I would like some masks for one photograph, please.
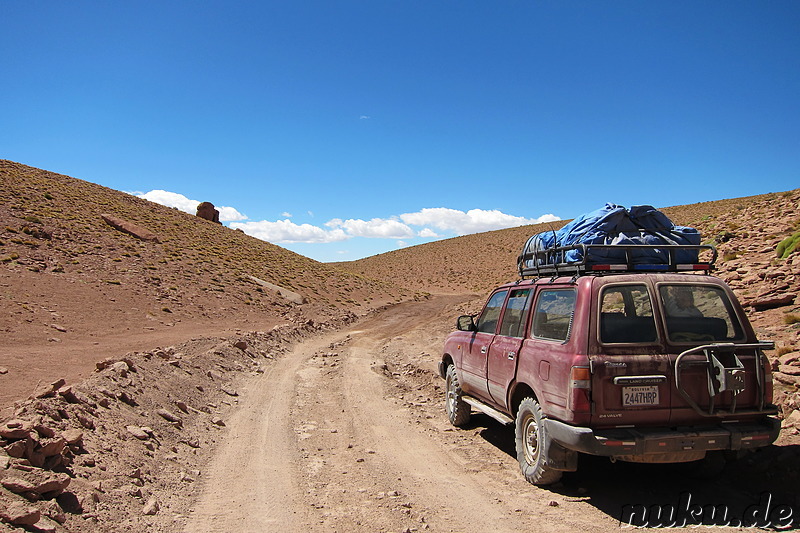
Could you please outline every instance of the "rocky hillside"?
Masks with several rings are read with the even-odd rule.
[[[7,161],[0,161],[0,298],[4,310],[0,317],[5,352],[0,368],[16,378],[10,384],[75,378],[86,373],[81,359],[86,351],[107,355],[158,345],[165,345],[199,334],[243,329],[266,330],[276,325],[337,320],[415,296],[413,292],[318,262],[206,220],[88,182]],[[5,383],[0,389],[0,407],[16,397],[20,390]],[[57,353],[58,368],[52,367]]]
[[[800,189],[791,191],[689,205],[661,208],[676,224],[696,227],[700,230],[704,243],[714,244],[718,251],[716,274],[729,283],[745,307],[760,339],[776,341],[776,350],[769,352],[773,362],[778,402],[793,426],[790,431],[797,435],[800,421],[800,319],[800,249],[787,254],[790,245],[798,240],[797,234],[800,229]],[[498,284],[517,278],[516,259],[527,238],[532,234],[560,228],[565,222],[521,227],[456,238],[408,248],[338,265],[355,273],[394,282],[408,288],[438,293],[474,292],[477,296],[469,312],[478,312],[487,292]]]
[[[467,290],[481,295],[498,284],[517,278],[516,259],[528,237],[540,232],[560,229],[568,220],[525,226],[459,237],[406,248],[354,261],[337,263],[340,267],[358,274],[385,280],[410,288],[436,293],[462,293]],[[758,196],[699,203],[690,205],[660,208],[677,224],[698,227],[707,239],[713,239],[715,231],[725,231],[717,218],[737,218],[748,205],[759,205],[759,211],[770,212],[770,205],[779,195],[767,194]],[[792,215],[787,212],[776,224],[784,223],[789,231]]]
[[[453,311],[479,306],[492,285],[516,278],[515,258],[528,235],[550,227],[539,225],[450,239],[343,264],[322,264],[211,222],[81,180],[0,160],[0,329],[5,339],[0,354],[0,531],[176,531],[188,514],[202,472],[240,398],[236,389],[253,375],[269,371],[271,363],[300,338],[333,328],[391,303],[427,297],[425,293],[475,293],[471,300]],[[783,409],[784,427],[780,444],[758,464],[775,472],[800,441],[800,298],[800,252],[777,254],[776,249],[800,230],[800,190],[664,209],[676,223],[696,226],[719,249],[718,274],[729,282],[744,303],[761,338],[775,340],[778,348],[772,352],[777,398]],[[432,371],[400,358],[407,375],[433,380]],[[440,402],[433,392],[424,402]]]

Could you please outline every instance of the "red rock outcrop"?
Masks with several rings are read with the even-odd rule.
[[[198,205],[197,209],[196,216],[213,222],[220,223],[219,216],[219,212],[212,203],[208,202],[203,202]]]

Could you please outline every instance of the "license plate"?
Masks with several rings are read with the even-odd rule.
[[[658,386],[631,386],[631,387],[622,387],[623,401],[623,406],[628,406],[632,407],[637,406],[650,406],[659,404],[659,399]]]

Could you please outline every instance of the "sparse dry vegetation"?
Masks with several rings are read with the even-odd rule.
[[[85,429],[84,443],[63,453],[72,462],[70,492],[91,510],[70,511],[56,531],[178,531],[199,477],[225,422],[216,417],[234,410],[237,401],[225,385],[264,372],[289,345],[302,337],[344,333],[327,331],[401,301],[401,327],[381,314],[371,318],[391,331],[377,331],[362,363],[379,357],[386,363],[373,365],[397,397],[397,409],[415,414],[414,424],[426,429],[437,427],[442,388],[434,370],[440,341],[457,315],[478,312],[488,289],[516,278],[516,256],[530,234],[560,227],[564,222],[523,227],[439,241],[347,263],[322,264],[225,227],[91,183],[7,161],[0,161],[0,297],[4,350],[0,355],[0,408],[5,416],[48,421],[38,431]],[[759,338],[775,340],[778,348],[771,353],[776,399],[786,415],[800,406],[795,373],[800,332],[800,302],[786,298],[798,293],[800,258],[796,252],[784,259],[775,258],[776,246],[798,227],[800,190],[667,208],[663,211],[677,224],[696,226],[720,251],[717,274],[731,284],[746,308]],[[355,378],[336,352],[347,347],[325,343],[326,348],[312,358],[305,377],[322,379],[329,387],[308,387],[306,401],[329,409],[328,423],[344,408],[327,391]],[[338,426],[316,432],[330,442],[295,460],[308,467],[308,461],[324,456],[329,464],[316,464],[347,484],[356,474],[345,454],[359,452],[339,442],[350,429],[342,417]],[[508,456],[491,438],[474,447],[483,430],[458,433],[429,432],[462,452],[469,450],[490,475],[502,475]],[[555,497],[564,501],[564,508],[589,510],[583,521],[609,517],[583,501],[601,493],[607,498],[607,481],[601,474],[598,487],[582,485],[575,502],[522,488],[515,492],[524,505],[546,498],[541,508],[556,513],[546,502]],[[345,515],[362,492],[350,485],[348,495],[334,482],[321,484],[311,475],[312,485],[297,505],[318,504],[318,494],[328,493]],[[110,227],[99,216],[107,212],[157,234],[159,242],[144,242]],[[65,378],[68,390],[11,405],[59,378]],[[378,503],[375,520],[396,513],[395,526],[420,509],[416,505],[385,509]],[[782,460],[781,449],[751,465],[756,480]],[[153,494],[175,506],[143,516]],[[44,500],[32,504],[59,517],[60,505]],[[18,497],[0,486],[1,506]],[[797,469],[786,471],[786,484],[796,487]],[[272,289],[273,285],[303,298],[303,304]],[[135,422],[134,430],[150,430],[142,441],[127,429]],[[429,318],[420,322],[417,312],[424,307]],[[314,506],[312,511],[328,515],[331,509]],[[70,394],[85,396],[75,404],[67,399]],[[541,509],[526,510],[539,521]],[[0,447],[0,471],[7,459]],[[389,479],[400,482],[400,474],[392,471]],[[381,502],[392,499],[383,488]],[[99,372],[94,364],[108,358]]]

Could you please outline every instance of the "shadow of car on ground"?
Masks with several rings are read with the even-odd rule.
[[[714,526],[771,528],[784,530],[800,528],[800,492],[796,489],[800,483],[800,445],[778,446],[772,445],[757,450],[739,459],[727,462],[719,474],[704,479],[699,463],[647,464],[612,461],[608,458],[580,454],[577,472],[566,472],[560,482],[539,489],[586,502],[619,522],[621,527],[710,527]],[[516,460],[514,426],[504,426],[484,414],[474,413],[467,428],[474,431],[488,443]]]

